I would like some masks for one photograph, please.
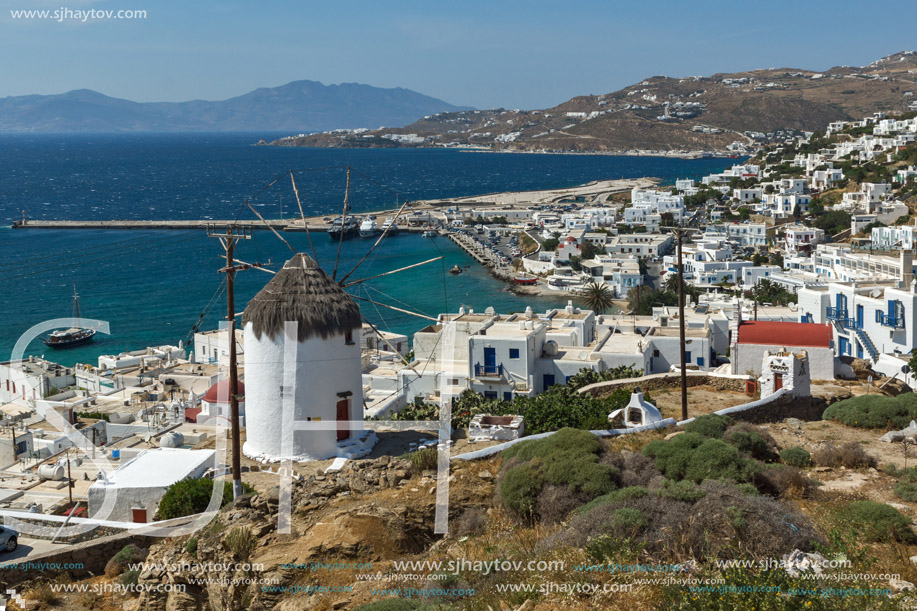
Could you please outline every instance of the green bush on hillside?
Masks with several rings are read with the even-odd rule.
[[[157,511],[159,519],[166,520],[204,512],[207,508],[213,491],[214,480],[206,478],[181,480],[169,486],[161,500]],[[232,483],[224,481],[216,483],[223,486],[221,507],[233,501]],[[252,493],[253,489],[243,482],[243,493]]]
[[[785,449],[780,452],[780,457],[784,464],[792,467],[803,468],[811,466],[812,464],[811,454],[803,448],[798,446]]]
[[[714,414],[706,414],[698,417],[683,426],[686,432],[698,434],[710,438],[722,438],[729,427],[732,423],[732,419],[726,416]]]
[[[894,397],[889,397],[877,395],[864,395],[840,401],[830,406],[824,411],[823,418],[840,422],[848,426],[863,428],[889,429],[900,429],[906,427],[912,419],[917,419],[917,394],[907,393]]]
[[[543,505],[539,505],[539,496],[562,489],[570,510],[594,498],[614,490],[616,472],[613,467],[598,462],[601,443],[594,435],[586,431],[565,428],[545,438],[519,443],[503,451],[504,464],[501,470],[498,492],[503,504],[522,518],[529,519],[545,516],[546,511]]]
[[[864,500],[849,503],[835,512],[835,519],[844,527],[853,530],[870,542],[890,542],[895,541],[908,544],[917,543],[917,538],[910,526],[911,521],[896,509],[887,504]]]
[[[706,479],[724,479],[739,482],[747,482],[752,480],[756,472],[760,470],[760,463],[743,456],[736,447],[719,439],[707,438],[696,432],[686,432],[667,441],[661,440],[653,441],[646,445],[643,454],[655,459],[657,468],[669,479],[678,480],[686,479],[698,483]]]

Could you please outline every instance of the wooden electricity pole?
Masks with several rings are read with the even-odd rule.
[[[684,283],[682,250],[683,238],[686,232],[685,228],[677,228],[673,230],[677,240],[678,293],[679,330],[680,344],[681,376],[681,392],[682,420],[686,420],[688,416],[687,384],[686,367],[686,345],[685,316],[684,307],[685,303],[684,294]]]
[[[237,242],[242,239],[251,239],[252,226],[236,225],[228,225],[222,232],[218,232],[216,226],[208,226],[207,231],[208,237],[219,239],[226,253],[226,265],[218,271],[227,274],[227,325],[229,348],[229,392],[232,441],[232,459],[233,497],[237,498],[242,495],[241,462],[240,423],[238,396],[238,377],[235,332],[234,280],[235,272],[259,266],[254,264],[235,265],[234,250]]]

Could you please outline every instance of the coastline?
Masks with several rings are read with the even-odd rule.
[[[381,149],[408,150],[454,150],[465,153],[494,153],[517,154],[583,156],[637,157],[692,160],[705,159],[719,159],[740,158],[747,155],[737,155],[731,151],[713,150],[656,150],[644,149],[577,151],[573,151],[542,149],[496,149],[488,147],[469,145],[443,146],[400,146],[394,147],[368,146],[325,146],[317,145],[311,146],[283,144],[277,144],[283,139],[270,142],[260,141],[252,144],[252,146],[265,146],[283,148],[304,148],[338,150],[360,149],[364,150]]]

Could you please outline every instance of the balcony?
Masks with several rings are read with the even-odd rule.
[[[905,322],[904,318],[899,318],[892,315],[888,315],[878,312],[877,315],[877,321],[883,326],[895,329],[905,329]]]
[[[486,365],[476,364],[474,367],[474,373],[476,378],[504,378],[504,368],[502,364],[496,365]]]
[[[826,318],[829,320],[839,321],[845,320],[849,320],[848,316],[848,312],[846,308],[828,307],[826,310]]]

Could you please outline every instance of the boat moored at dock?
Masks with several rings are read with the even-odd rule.
[[[361,223],[359,227],[359,236],[362,238],[370,238],[379,234],[379,228],[374,216],[367,216]]]

